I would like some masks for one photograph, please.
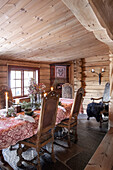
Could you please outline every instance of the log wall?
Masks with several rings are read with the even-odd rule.
[[[77,89],[82,86],[82,60],[80,59],[76,60],[74,62],[74,91],[76,94]]]
[[[13,65],[22,66],[31,67],[35,67],[40,68],[40,82],[44,83],[46,86],[46,91],[50,91],[50,65],[48,64],[39,64],[35,62],[36,63],[28,62],[21,62],[15,61],[11,62],[13,61],[4,60],[0,60],[0,85],[8,85],[8,65]]]
[[[109,82],[109,56],[104,56],[98,57],[98,56],[96,57],[87,58],[83,59],[79,59],[75,60],[73,64],[74,73],[74,91],[76,94],[77,89],[82,86],[83,86],[85,90],[85,94],[83,103],[84,113],[86,112],[87,104],[91,102],[90,98],[93,97],[100,97],[103,95],[104,89],[106,82]],[[40,68],[40,82],[43,82],[46,86],[46,91],[50,91],[50,65],[48,64],[44,64],[25,62],[13,61],[4,60],[0,60],[0,85],[6,84],[7,86],[8,82],[8,65],[12,65],[13,62],[13,65],[21,66],[34,67]],[[94,70],[99,73],[100,72],[103,67],[105,70],[105,71],[101,80],[101,85],[99,85],[98,81],[99,79],[97,74],[91,72],[92,69],[96,69]],[[70,71],[72,71],[71,69]]]
[[[109,65],[110,61],[109,60],[109,56],[97,56],[95,57],[87,58],[79,60],[76,60],[74,63],[74,87],[75,91],[81,86],[83,86],[85,90],[85,94],[83,104],[84,113],[86,113],[86,109],[88,104],[91,102],[92,102],[91,99],[92,97],[99,98],[97,97],[102,97],[103,95],[104,90],[106,82],[109,82]],[[91,70],[93,69],[96,71],[94,72],[100,73],[103,67],[105,70],[105,72],[103,74],[102,72],[101,85],[99,85],[99,78],[97,74],[96,73],[92,73]]]

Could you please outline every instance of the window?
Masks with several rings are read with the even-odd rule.
[[[31,78],[35,78],[37,83],[39,82],[39,69],[35,68],[27,67],[10,66],[8,67],[9,69],[9,85],[12,91],[13,98],[14,97],[20,97],[27,96],[28,94],[28,89],[30,81]]]

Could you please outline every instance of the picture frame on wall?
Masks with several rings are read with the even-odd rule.
[[[55,66],[55,78],[64,78],[65,80],[66,76],[66,66]]]

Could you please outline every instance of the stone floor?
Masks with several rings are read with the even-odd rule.
[[[56,163],[53,163],[49,154],[43,154],[45,155],[41,156],[41,160],[42,170],[83,170],[87,164],[89,160],[92,156],[108,130],[108,126],[107,122],[103,123],[102,128],[99,128],[99,124],[95,119],[87,120],[87,118],[85,114],[81,114],[79,115],[78,124],[78,140],[75,144],[72,139],[72,144],[71,148],[67,148],[67,143],[68,142],[64,141],[55,140],[55,142],[59,143],[61,146],[54,144],[55,153],[56,157]],[[24,164],[24,166],[20,168],[17,167],[16,164],[18,160],[18,158],[16,154],[16,150],[12,151],[9,151],[9,148],[3,150],[4,157],[7,162],[11,165],[14,170],[24,170],[22,169],[29,170],[35,170],[36,168],[31,166],[27,166],[27,164]],[[33,158],[36,154],[36,151],[34,150],[30,150],[26,152],[25,152],[23,156],[28,159],[29,159]],[[50,148],[50,144],[46,147]],[[19,146],[17,145],[14,147],[16,148]]]

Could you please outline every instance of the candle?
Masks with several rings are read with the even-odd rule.
[[[51,87],[51,91],[53,91],[53,87]]]
[[[102,72],[104,72],[104,68],[102,68]]]
[[[19,104],[19,99],[15,99],[15,103],[18,104]]]
[[[8,112],[8,92],[5,93],[6,99],[6,112]]]
[[[44,97],[48,96],[47,95],[47,93],[44,93]]]
[[[92,73],[96,72],[94,71],[96,70],[92,69]]]

